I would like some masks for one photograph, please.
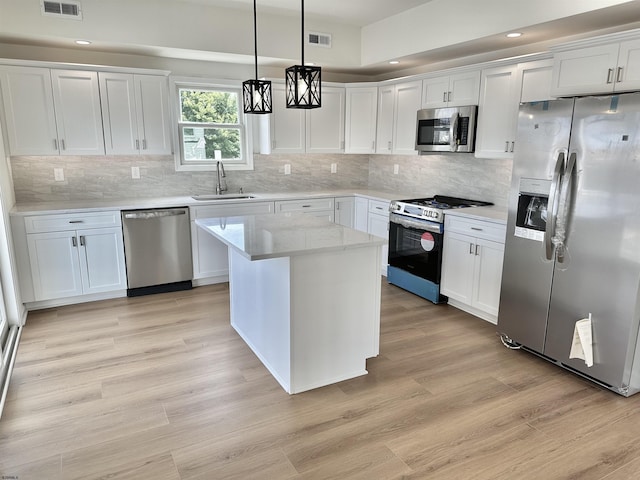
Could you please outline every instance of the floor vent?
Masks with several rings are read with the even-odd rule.
[[[310,45],[323,46],[321,47],[331,48],[332,39],[330,34],[318,33],[312,33],[314,32],[308,34],[308,42]]]
[[[76,19],[82,19],[82,13],[80,3],[75,1],[68,1],[62,2],[47,0],[41,0],[41,10],[43,15],[54,16]]]

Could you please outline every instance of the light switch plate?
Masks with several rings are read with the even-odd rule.
[[[139,167],[136,166],[132,166],[131,169],[131,175],[132,179],[140,179],[140,172]]]
[[[394,164],[393,171],[393,173],[397,175],[398,173],[399,175],[399,164]]]
[[[54,177],[55,181],[64,181],[64,172],[63,168],[54,168]]]
[[[284,167],[284,174],[286,175],[290,175],[291,173],[291,165],[289,164],[285,164]]]
[[[337,173],[337,163],[331,163],[331,173],[333,174]]]

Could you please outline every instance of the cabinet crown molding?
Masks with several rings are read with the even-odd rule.
[[[554,53],[573,50],[577,49],[609,44],[629,40],[635,40],[640,39],[640,29],[634,29],[620,32],[583,39],[556,45],[549,47],[550,51]]]

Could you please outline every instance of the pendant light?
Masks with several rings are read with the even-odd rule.
[[[258,79],[257,41],[257,28],[256,5],[256,0],[253,1],[254,15],[254,41],[255,75],[254,79],[243,82],[243,95],[244,113],[249,114],[267,114],[272,113],[271,81],[261,80]]]
[[[304,0],[301,0],[302,48],[302,64],[293,66],[286,69],[286,98],[287,108],[311,109],[321,107],[321,67],[310,66],[304,65]]]

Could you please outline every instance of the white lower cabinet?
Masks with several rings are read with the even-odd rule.
[[[445,216],[445,226],[441,288],[441,293],[449,297],[449,303],[461,309],[496,324],[499,303],[506,228],[503,224],[466,218]]]
[[[224,282],[228,280],[228,249],[226,245],[201,229],[195,223],[196,219],[245,215],[270,214],[274,213],[274,202],[254,202],[250,203],[243,203],[219,205],[190,206],[191,233],[194,285],[200,285]]]
[[[367,233],[386,239],[388,239],[389,221],[389,206],[390,202],[386,201],[368,199]],[[388,256],[388,244],[384,244],[381,249],[381,272],[385,277],[387,274]]]
[[[123,242],[119,211],[88,214],[60,214],[25,217],[26,237],[33,286],[34,300],[39,301],[122,290],[127,289]]]
[[[345,197],[336,197],[334,201],[335,206],[334,211],[335,223],[351,228],[354,228],[355,222],[354,213],[355,215],[355,198],[352,196],[347,196]]]

